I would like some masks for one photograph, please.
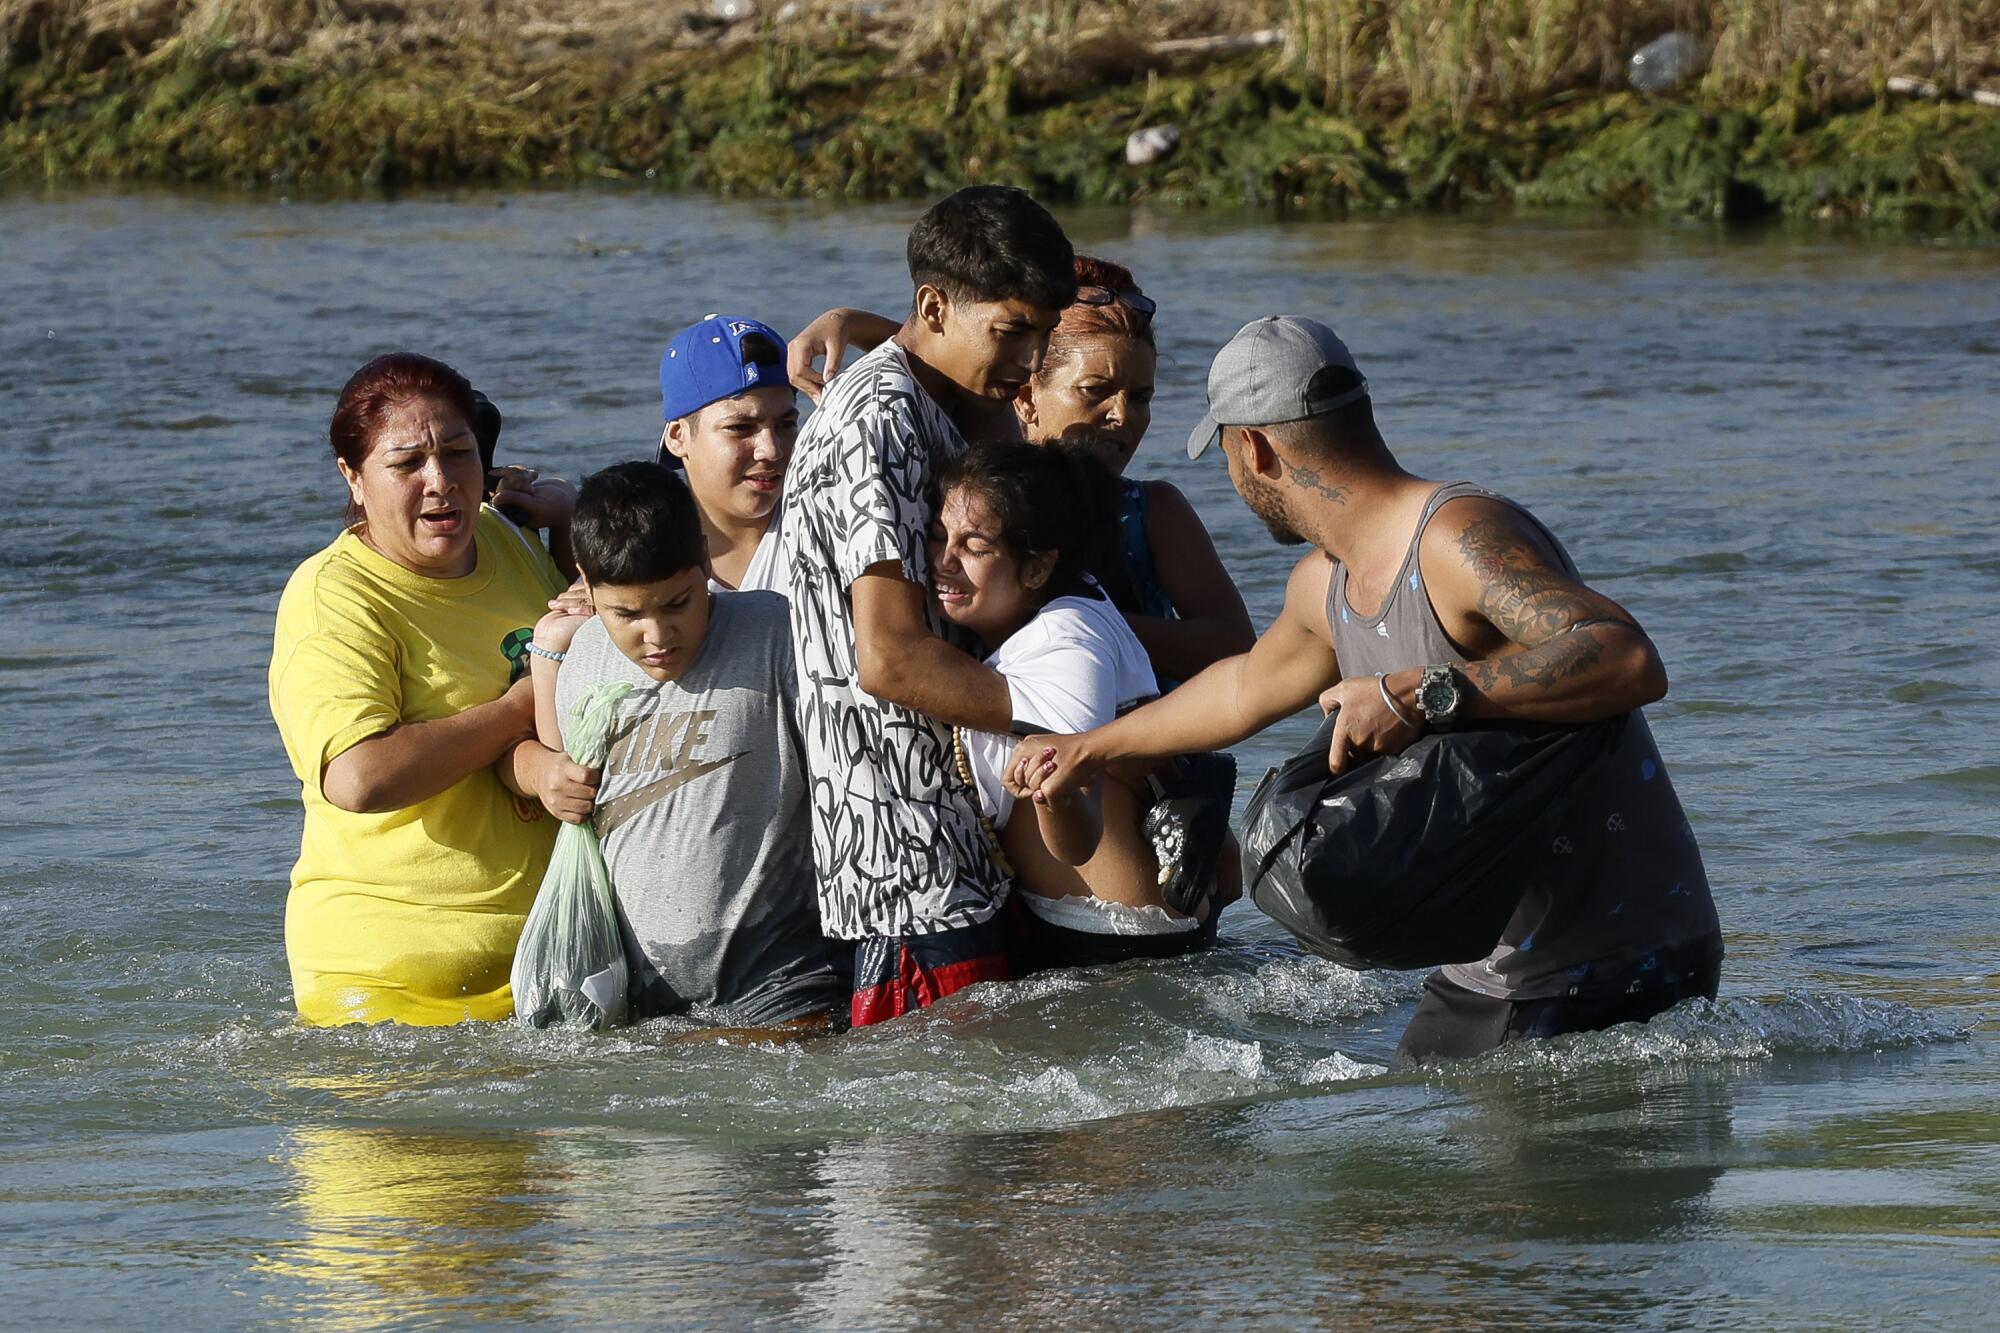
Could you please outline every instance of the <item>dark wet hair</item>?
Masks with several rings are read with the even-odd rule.
[[[1085,591],[1085,576],[1104,564],[1118,541],[1115,481],[1101,463],[1081,452],[1011,441],[977,445],[946,466],[939,479],[940,498],[961,489],[977,496],[1000,526],[1000,541],[1017,561],[1024,562],[1054,552],[1057,558],[1041,592],[1043,602]]]
[[[353,372],[343,387],[330,421],[329,440],[336,459],[357,471],[372,449],[391,410],[416,397],[434,398],[454,408],[469,427],[477,426],[478,400],[467,378],[441,361],[414,352],[400,351],[377,357]],[[363,515],[349,499],[348,522],[356,521]]]
[[[1075,296],[1074,252],[1067,237],[1051,215],[1025,191],[1007,186],[979,185],[962,188],[929,208],[912,228],[905,248],[912,283],[936,286],[954,300],[991,301],[1018,299],[1055,311],[1071,305]]]
[[[475,389],[473,393],[475,409],[472,425],[480,450],[483,466],[490,472],[494,467],[498,441],[504,426],[504,418],[498,407],[482,392]]]
[[[571,536],[578,567],[593,585],[629,586],[656,583],[703,563],[706,543],[693,497],[677,472],[652,462],[627,462],[604,469],[585,478],[576,501]]]

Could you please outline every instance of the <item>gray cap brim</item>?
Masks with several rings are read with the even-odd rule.
[[[1187,455],[1189,459],[1197,459],[1206,451],[1209,446],[1219,440],[1220,426],[1211,415],[1205,414],[1190,435],[1187,444]]]

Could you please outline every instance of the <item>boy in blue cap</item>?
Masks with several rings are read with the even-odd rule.
[[[1007,405],[1033,373],[1062,310],[1076,297],[1072,247],[1054,219],[1024,191],[976,185],[956,192],[927,211],[910,233],[906,253],[915,290],[911,314],[896,335],[841,373],[802,432],[785,500],[785,547],[801,718],[812,785],[812,840],[820,909],[826,933],[856,946],[851,1021],[859,1026],[922,1007],[972,983],[1009,977],[1008,934],[999,913],[1009,887],[990,850],[974,794],[954,761],[953,726],[1007,733],[1013,714],[1006,681],[945,637],[932,592],[928,547],[938,470],[967,447],[953,419],[965,409]]]
[[[710,314],[676,336],[660,359],[660,381],[664,420],[658,462],[683,471],[697,506],[716,588],[782,591],[780,503],[783,482],[798,429],[799,415],[792,386],[786,377],[786,341],[767,325],[745,317]]]

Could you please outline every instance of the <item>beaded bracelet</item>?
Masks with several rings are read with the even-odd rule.
[[[559,664],[565,660],[567,653],[551,651],[531,641],[524,645],[528,653]]]
[[[982,807],[978,784],[964,744],[962,727],[953,726],[952,731],[953,754],[958,772],[972,790],[972,801],[995,864],[1003,876],[1011,880],[1014,876],[1014,870],[1002,847],[997,829]]]

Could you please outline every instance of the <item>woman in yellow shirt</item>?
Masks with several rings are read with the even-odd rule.
[[[417,1024],[500,1019],[512,1013],[508,974],[519,933],[546,865],[556,824],[516,794],[574,787],[582,771],[521,742],[534,735],[533,696],[524,653],[535,623],[567,582],[539,543],[486,505],[471,386],[456,371],[427,357],[401,352],[368,363],[345,386],[331,423],[332,449],[351,496],[351,526],[293,573],[280,601],[269,681],[271,708],[302,790],[305,829],[287,904],[285,935],[299,1015],[315,1026],[388,1020]],[[569,489],[558,483],[506,495],[534,521],[566,522]]]

